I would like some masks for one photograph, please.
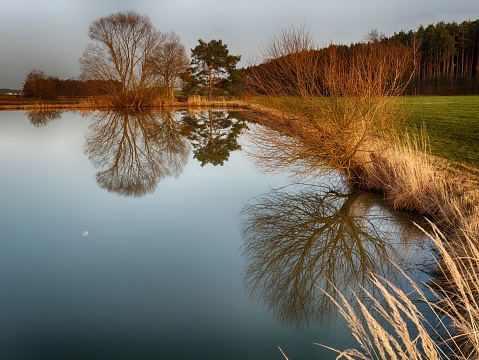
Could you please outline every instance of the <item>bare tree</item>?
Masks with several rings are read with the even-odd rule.
[[[303,24],[301,27],[281,30],[270,40],[263,50],[263,55],[265,59],[265,65],[258,68],[253,68],[252,77],[252,85],[259,90],[260,93],[276,96],[307,96],[309,87],[314,84],[318,76],[318,66],[317,59],[313,54],[316,48],[311,35]],[[314,89],[309,89],[310,92]]]
[[[386,38],[384,33],[380,32],[379,32],[377,28],[373,28],[363,37],[363,41],[366,43],[369,43],[381,41],[385,39]]]
[[[159,33],[153,26],[148,16],[142,16],[132,11],[112,14],[94,21],[90,26],[88,35],[93,42],[88,46],[80,60],[82,74],[86,79],[101,80],[109,84],[109,91],[114,106],[129,107],[138,107],[149,101],[157,78],[151,67],[147,66],[149,62],[149,58],[158,45]]]
[[[43,71],[35,69],[33,69],[27,74],[24,82],[23,87],[24,96],[29,97],[38,97],[40,84],[40,81],[44,80],[47,76],[46,75]]]
[[[185,72],[189,65],[189,60],[186,53],[185,47],[181,43],[180,37],[172,31],[162,34],[154,51],[150,64],[155,72],[160,77],[159,84],[162,90],[162,95],[166,100],[170,100],[174,97],[174,89],[180,85],[180,77]]]
[[[295,29],[281,31],[266,47],[265,56],[267,61],[263,64],[252,68],[249,80],[251,89],[262,95],[267,95],[272,106],[278,110],[278,116],[263,133],[263,139],[257,137],[254,142],[261,147],[268,147],[260,152],[263,160],[268,160],[264,155],[269,152],[272,167],[307,164],[307,168],[322,166],[344,169],[353,177],[357,166],[368,162],[389,143],[390,135],[395,134],[399,112],[395,95],[402,94],[413,73],[413,49],[395,42],[376,42],[359,44],[349,47],[332,45],[318,50],[305,26]],[[283,136],[278,135],[277,130],[281,131]]]
[[[51,76],[47,76],[43,71],[39,70],[33,69],[27,75],[23,85],[23,89],[25,97],[33,97],[41,99],[45,99],[54,98],[60,95],[59,92],[58,85],[60,81],[58,78]]]

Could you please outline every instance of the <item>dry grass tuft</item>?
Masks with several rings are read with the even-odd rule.
[[[187,106],[200,107],[217,107],[224,108],[239,107],[245,105],[233,97],[222,96],[214,98],[213,100],[209,100],[208,97],[196,95],[192,95],[194,96],[189,96],[186,102]]]
[[[479,192],[473,181],[450,171],[439,167],[437,158],[427,154],[427,143],[422,136],[414,137],[405,136],[401,139],[396,139],[390,147],[379,153],[371,152],[369,161],[364,161],[354,168],[349,179],[352,183],[361,188],[383,193],[385,199],[393,208],[410,211],[430,217],[440,228],[450,231],[458,229],[479,229]]]
[[[358,315],[342,293],[338,302],[331,294],[327,294],[337,307],[349,326],[359,345],[358,349],[340,350],[321,345],[338,353],[337,358],[356,359],[441,359],[445,358],[466,359],[478,358],[479,354],[479,244],[469,231],[465,229],[456,235],[460,239],[450,242],[437,226],[431,224],[433,231],[428,234],[438,249],[441,258],[437,261],[438,275],[435,281],[425,285],[425,291],[403,272],[404,276],[413,288],[413,293],[406,293],[387,280],[376,275],[371,275],[373,284],[382,296],[383,301],[378,300],[377,294],[373,296],[364,290],[373,305],[373,310],[369,310],[363,301],[356,297],[360,310]],[[418,300],[429,307],[434,319],[428,321],[417,307]]]

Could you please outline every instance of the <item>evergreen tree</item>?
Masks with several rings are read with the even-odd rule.
[[[226,44],[222,44],[222,40],[212,40],[207,43],[199,38],[198,44],[192,51],[191,67],[193,79],[199,86],[203,86],[208,89],[208,96],[211,101],[214,88],[220,85],[223,90],[228,88],[227,82],[231,82],[231,76],[234,72],[237,64],[240,60],[241,56],[230,55]]]

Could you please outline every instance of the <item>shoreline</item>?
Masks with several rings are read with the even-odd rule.
[[[32,100],[23,100],[9,101],[0,99],[0,111],[29,110],[33,111],[60,110],[102,110],[123,109],[110,106],[104,99],[82,99],[77,101],[73,100],[54,100],[50,101]],[[221,97],[210,101],[201,97],[193,96],[190,100],[178,102],[159,103],[148,106],[136,107],[132,107],[132,109],[161,109],[189,107],[221,107],[244,108],[249,108],[245,100],[232,100]]]

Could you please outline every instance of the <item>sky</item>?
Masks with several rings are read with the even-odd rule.
[[[207,42],[213,39],[220,39],[227,45],[231,55],[241,55],[240,68],[261,61],[264,48],[274,35],[283,29],[305,25],[320,48],[331,43],[348,45],[362,40],[369,31],[375,29],[389,37],[399,31],[415,30],[421,25],[435,24],[440,21],[459,22],[479,19],[479,0],[255,0],[0,0],[0,88],[21,89],[27,73],[33,69],[42,70],[48,75],[56,76],[62,79],[76,78],[80,75],[79,60],[90,41],[87,35],[89,26],[94,20],[121,11],[132,10],[149,17],[156,29],[164,32],[173,31],[178,34],[189,55],[200,39]]]

